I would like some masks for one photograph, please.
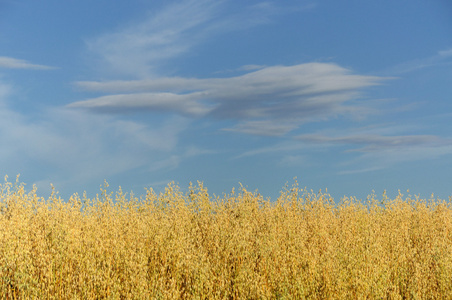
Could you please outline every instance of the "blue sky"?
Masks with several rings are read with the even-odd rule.
[[[13,180],[17,174],[29,186],[36,184],[40,192],[47,196],[51,182],[65,199],[76,192],[95,196],[105,178],[113,191],[120,185],[124,190],[142,194],[147,186],[159,191],[173,180],[185,189],[189,182],[203,181],[211,193],[222,195],[241,184],[274,200],[285,183],[291,185],[295,176],[302,188],[326,190],[337,199],[345,195],[363,198],[374,190],[378,196],[386,189],[392,197],[399,190],[427,198],[433,193],[442,198],[451,197],[452,145],[452,3],[446,0],[392,1],[330,0],[244,1],[200,0],[174,1],[0,0],[0,174]]]

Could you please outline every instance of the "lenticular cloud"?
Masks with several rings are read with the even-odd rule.
[[[291,66],[278,66],[268,67],[239,76],[226,78],[193,78],[167,77],[143,80],[98,82],[92,81],[77,82],[77,85],[87,90],[106,92],[110,94],[101,97],[88,99],[70,104],[69,107],[116,113],[145,110],[150,111],[166,112],[199,118],[204,117],[235,120],[239,122],[236,127],[228,130],[241,131],[258,135],[260,130],[255,125],[260,123],[265,125],[261,129],[279,135],[283,134],[304,123],[328,119],[334,116],[366,111],[364,105],[348,103],[358,98],[362,89],[379,84],[387,78],[354,74],[349,70],[335,64],[323,63],[309,63]]]

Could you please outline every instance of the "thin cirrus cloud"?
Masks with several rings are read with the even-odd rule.
[[[161,167],[161,158],[170,153],[176,158],[180,155],[176,150],[180,133],[187,125],[187,120],[177,116],[170,118],[161,124],[152,127],[132,120],[122,120],[109,115],[98,115],[61,107],[48,107],[40,112],[40,117],[31,118],[27,115],[15,110],[9,105],[15,94],[15,86],[0,81],[0,137],[3,145],[0,150],[0,164],[4,173],[9,174],[32,174],[34,169],[39,169],[39,188],[47,189],[49,185],[46,178],[53,178],[52,182],[60,189],[65,186],[69,188],[74,182],[83,183],[104,178],[136,168],[146,168],[155,170]],[[177,159],[173,159],[173,165],[179,163]]]
[[[86,44],[89,51],[98,57],[110,74],[111,70],[120,75],[139,77],[149,77],[157,73],[160,66],[172,58],[178,57],[189,51],[203,40],[223,33],[256,26],[268,22],[272,15],[285,13],[284,9],[278,9],[271,1],[230,10],[227,1],[197,0],[187,0],[171,4],[157,13],[149,14],[143,19],[132,23],[114,32],[86,40]]]
[[[102,61],[104,61],[109,68],[121,74],[144,76],[152,72],[152,67],[157,63],[178,55],[188,50],[194,44],[194,39],[184,38],[190,31],[193,35],[195,29],[212,18],[217,4],[211,1],[186,1],[172,5],[155,15],[141,22],[136,23],[116,32],[111,33],[92,39],[86,41],[88,49],[93,53],[98,54]]]
[[[331,145],[346,145],[363,146],[360,148],[348,151],[368,152],[372,152],[391,149],[390,150],[398,149],[413,148],[421,146],[435,147],[452,146],[452,140],[444,139],[434,135],[407,135],[385,136],[374,134],[365,134],[336,137],[332,137],[316,134],[299,135],[295,139],[306,142],[316,144]]]
[[[111,93],[115,94],[80,101],[69,104],[69,108],[81,108],[103,112],[147,111],[165,111],[186,116],[234,120],[239,122],[236,126],[225,130],[264,135],[282,135],[295,129],[303,123],[327,119],[340,115],[366,114],[372,110],[363,103],[354,103],[360,96],[363,89],[380,84],[389,78],[355,74],[343,67],[329,63],[307,63],[291,66],[276,66],[268,67],[236,77],[203,79],[174,77],[126,81],[108,81],[104,82],[90,81],[77,82],[78,86],[86,90]]]
[[[202,116],[209,112],[209,108],[204,106],[196,100],[200,97],[198,93],[184,95],[180,95],[171,93],[137,93],[135,94],[125,94],[109,95],[70,104],[68,108],[87,108],[97,112],[120,113],[141,110],[160,112],[174,112],[174,113],[186,116]]]
[[[43,65],[35,64],[28,62],[25,60],[9,57],[4,56],[0,56],[0,68],[17,69],[21,69],[42,70],[46,70],[55,69],[54,67]]]
[[[414,60],[405,62],[395,66],[385,71],[394,74],[402,74],[416,71],[421,70],[427,68],[442,66],[447,65],[452,65],[452,48],[443,50],[439,51],[435,55]]]
[[[383,169],[392,165],[410,161],[416,161],[430,159],[434,159],[444,155],[448,155],[452,154],[452,139],[431,135],[384,135],[369,133],[364,133],[331,137],[320,134],[309,134],[296,136],[294,139],[309,145],[322,147],[322,149],[341,146],[346,148],[345,152],[351,152],[360,153],[360,155],[350,160],[341,163],[340,166],[352,169],[345,169],[339,172],[341,174],[350,174],[359,173]]]

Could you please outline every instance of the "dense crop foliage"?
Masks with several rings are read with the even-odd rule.
[[[102,194],[93,199],[75,196],[63,202],[55,193],[46,200],[37,196],[35,188],[26,193],[23,185],[6,182],[0,188],[0,297],[4,299],[22,298],[57,299],[348,299],[444,299],[452,296],[452,208],[449,202],[434,199],[422,200],[400,195],[392,200],[371,195],[365,202],[346,197],[336,204],[328,194],[308,192],[297,187],[284,188],[278,200],[271,202],[243,188],[221,198],[211,197],[201,183],[189,187],[189,192],[183,194],[175,184],[169,184],[164,193],[156,195],[151,188],[145,197],[126,196],[120,189],[115,194],[107,192],[107,183],[102,189]]]

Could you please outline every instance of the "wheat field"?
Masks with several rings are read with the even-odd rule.
[[[394,199],[372,195],[362,201],[346,197],[337,202],[328,194],[299,188],[297,183],[284,187],[278,199],[273,201],[263,199],[261,195],[241,187],[222,197],[210,196],[203,184],[191,185],[185,194],[173,183],[168,185],[163,193],[156,194],[151,188],[140,198],[122,191],[108,192],[108,183],[104,184],[99,195],[92,199],[76,194],[64,201],[55,192],[47,199],[38,197],[36,187],[27,192],[23,184],[10,182],[6,180],[0,187],[0,298],[5,299],[452,299],[452,207],[449,201],[431,198],[426,200],[400,194]]]

